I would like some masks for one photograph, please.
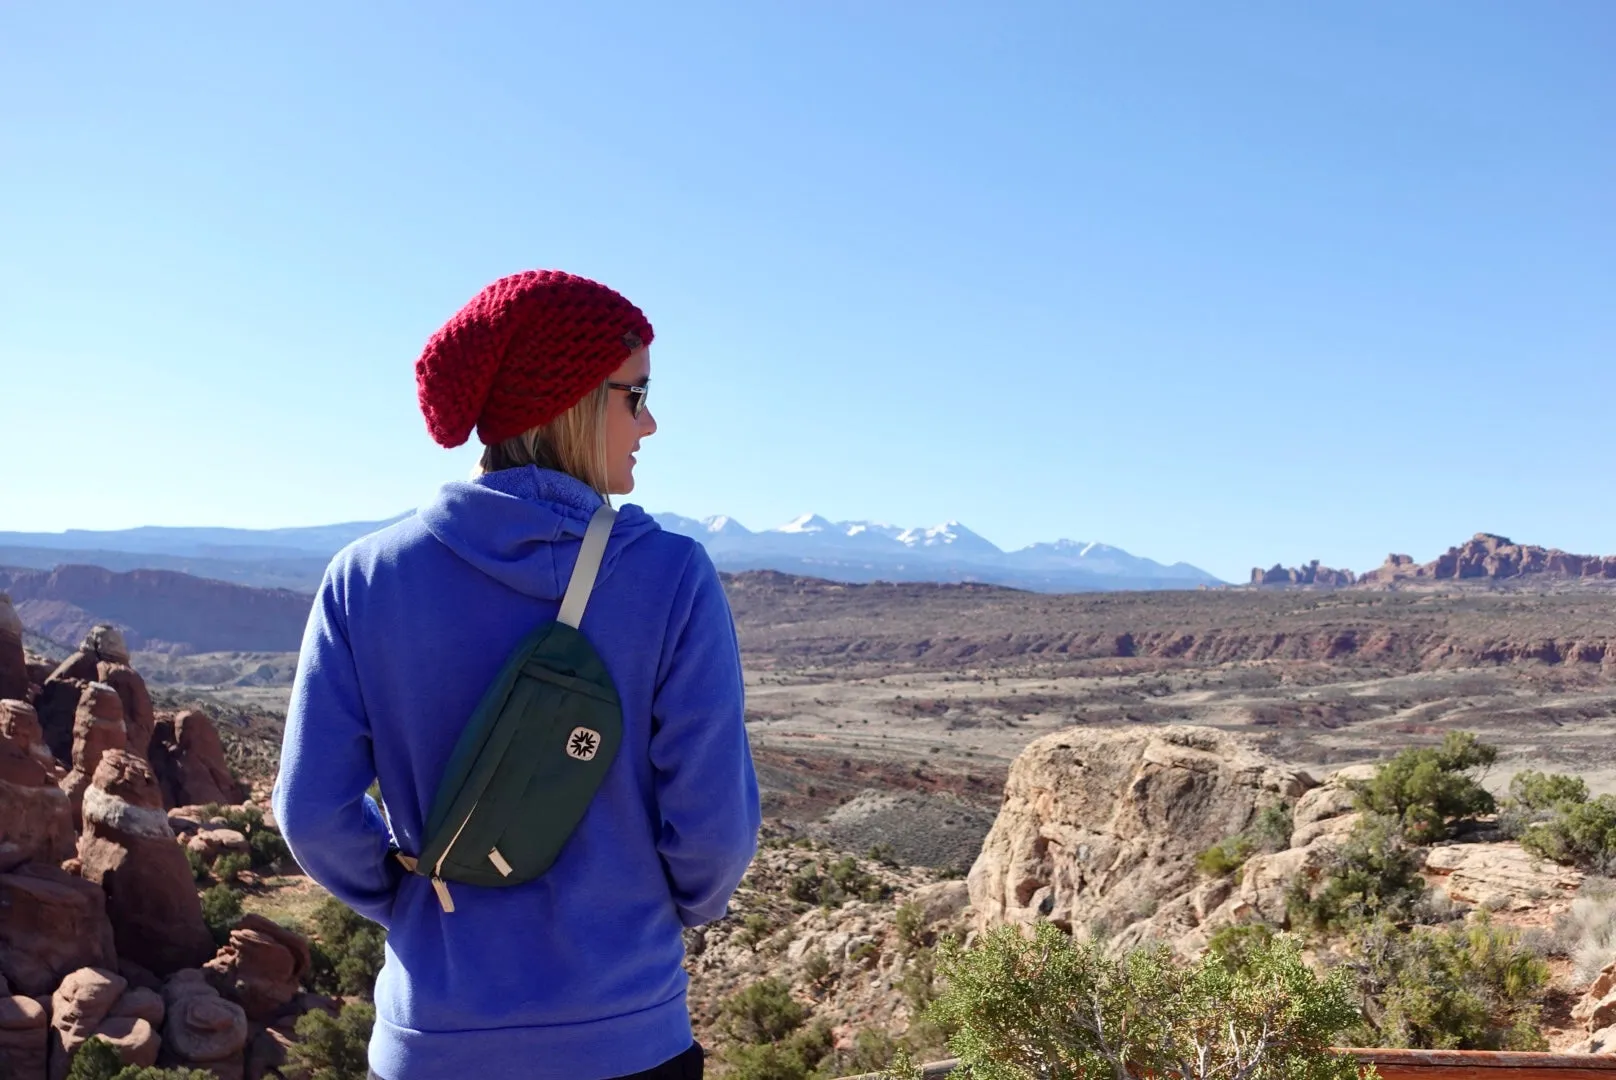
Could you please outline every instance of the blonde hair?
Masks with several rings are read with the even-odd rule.
[[[486,446],[474,476],[529,464],[562,472],[584,482],[609,502],[606,442],[606,410],[611,395],[604,381],[576,404],[549,422],[500,443]]]

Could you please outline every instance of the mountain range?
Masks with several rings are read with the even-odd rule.
[[[663,528],[701,541],[721,571],[764,569],[851,582],[888,581],[983,582],[1048,592],[1191,588],[1221,583],[1214,576],[1184,562],[1167,565],[1103,544],[1061,540],[1006,552],[956,521],[927,528],[907,528],[866,521],[832,522],[810,513],[776,528],[754,532],[730,517],[690,518],[666,512],[653,516]],[[313,592],[330,557],[351,541],[403,518],[382,521],[261,530],[205,527],[145,527],[123,530],[70,530],[59,533],[0,532],[0,566],[47,569],[66,564],[89,564],[117,571],[144,569],[169,570],[238,584]]]

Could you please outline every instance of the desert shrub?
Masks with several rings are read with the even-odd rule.
[[[210,877],[210,871],[206,860],[197,852],[186,846],[182,848],[194,880],[199,883],[208,881]]]
[[[1274,929],[1265,923],[1246,923],[1222,927],[1213,933],[1208,940],[1207,951],[1221,960],[1230,970],[1239,974],[1249,974],[1253,969],[1253,965],[1271,948],[1275,933]]]
[[[1289,848],[1293,829],[1293,821],[1290,809],[1283,805],[1271,805],[1262,809],[1246,832],[1258,849],[1265,852],[1274,852]]]
[[[1509,787],[1510,800],[1527,810],[1550,811],[1557,809],[1564,804],[1577,804],[1587,802],[1589,795],[1587,784],[1583,779],[1563,774],[1547,774],[1533,770],[1525,770],[1512,777]]]
[[[736,931],[734,937],[736,942],[754,951],[763,940],[769,936],[772,928],[768,918],[760,913],[750,913],[743,918],[741,927]]]
[[[303,1014],[296,1022],[295,1031],[300,1041],[287,1050],[288,1064],[306,1074],[309,1080],[366,1080],[368,1073],[367,1049],[375,1019],[374,1006],[367,1002],[360,1001],[347,1003],[336,1018],[320,1008]]]
[[[290,851],[279,832],[266,824],[262,811],[257,807],[249,805],[240,806],[210,807],[215,814],[228,822],[229,826],[241,832],[248,840],[250,851],[250,866],[254,869],[274,869],[290,857]]]
[[[1281,804],[1262,808],[1248,828],[1239,833],[1228,837],[1198,854],[1196,862],[1198,870],[1207,877],[1220,878],[1236,873],[1251,856],[1259,852],[1279,851],[1289,846],[1292,829],[1292,820],[1290,810]]]
[[[1607,878],[1588,878],[1583,884],[1568,910],[1556,923],[1557,950],[1572,958],[1577,983],[1589,983],[1608,965],[1616,961],[1616,889]]]
[[[717,1053],[727,1075],[744,1080],[807,1080],[831,1052],[833,1043],[828,1026],[819,1022],[804,1027],[809,1015],[806,1007],[792,997],[785,981],[772,977],[757,982],[728,997],[720,1006],[716,1028],[729,1042]]]
[[[372,997],[376,978],[385,960],[385,930],[332,897],[326,897],[313,912],[312,920],[315,937],[310,943],[311,963],[307,979],[310,989],[330,995]]]
[[[1312,887],[1301,879],[1293,883],[1287,897],[1287,914],[1292,926],[1320,933],[1348,928],[1361,921],[1384,918],[1394,921],[1412,920],[1427,890],[1419,871],[1421,862],[1418,852],[1404,841],[1394,823],[1384,818],[1367,815],[1359,821],[1340,848],[1331,856],[1318,883]]]
[[[1371,780],[1355,785],[1359,809],[1395,820],[1407,839],[1419,845],[1450,836],[1453,821],[1493,811],[1497,807],[1493,798],[1479,782],[1476,770],[1484,770],[1497,760],[1497,747],[1480,742],[1472,733],[1449,732],[1440,747],[1411,748],[1401,752],[1379,768]]]
[[[815,949],[804,956],[803,971],[806,978],[815,986],[821,986],[830,979],[832,964],[822,949]]]
[[[1197,869],[1207,877],[1218,878],[1233,874],[1241,869],[1255,849],[1255,845],[1242,833],[1227,838],[1199,853],[1196,858]]]
[[[1602,795],[1597,798],[1582,802],[1563,802],[1557,805],[1548,819],[1531,824],[1520,833],[1519,841],[1524,850],[1559,863],[1581,866],[1601,871],[1616,867],[1616,796]]]
[[[1098,940],[1077,941],[1046,923],[1029,940],[1013,927],[994,928],[967,951],[951,943],[943,947],[940,966],[946,987],[930,1011],[956,1028],[949,1045],[975,1080],[1075,1080],[1080,1077],[1174,1077],[1196,1080],[1219,1074],[1284,1077],[1294,1080],[1357,1080],[1357,1063],[1330,1050],[1331,1041],[1358,1018],[1345,971],[1321,979],[1305,965],[1295,939],[1281,935],[1253,954],[1247,972],[1236,972],[1211,954],[1194,963],[1179,962],[1167,948],[1138,949],[1112,959]]]
[[[899,865],[895,849],[892,844],[882,841],[871,846],[867,853],[867,858],[884,866],[891,868]]]
[[[1542,960],[1521,945],[1514,931],[1492,925],[1483,917],[1464,925],[1404,930],[1382,919],[1361,926],[1349,941],[1347,966],[1354,971],[1363,1019],[1348,1035],[1355,1044],[1396,1048],[1546,1050],[1546,1044],[1537,1028],[1541,999],[1550,973]]]
[[[808,1016],[808,1008],[791,996],[789,984],[779,978],[769,977],[744,988],[724,1000],[720,1007],[716,1026],[719,1032],[731,1040],[743,1043],[760,1044],[780,1041],[803,1025]]]
[[[251,860],[248,854],[236,852],[227,852],[216,856],[212,866],[212,873],[222,884],[233,885],[237,883],[241,873],[251,868]]]
[[[111,1080],[217,1080],[217,1075],[209,1070],[197,1068],[160,1068],[153,1066],[124,1066]]]
[[[906,902],[897,909],[895,921],[895,929],[901,945],[905,950],[923,947],[926,943],[926,927],[924,913],[918,904],[911,902]]]
[[[222,946],[228,941],[229,934],[243,914],[242,898],[239,892],[227,884],[218,884],[204,891],[200,897],[204,921],[208,927],[216,943]]]
[[[791,899],[830,908],[838,907],[856,898],[872,902],[884,899],[890,895],[891,889],[861,868],[853,856],[845,856],[824,867],[817,863],[800,869],[788,883],[787,892]]]
[[[116,1049],[108,1040],[98,1037],[92,1037],[79,1046],[74,1053],[66,1080],[112,1080],[124,1067]]]

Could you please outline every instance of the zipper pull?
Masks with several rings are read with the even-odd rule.
[[[446,914],[455,912],[455,906],[445,881],[441,878],[434,875],[429,879],[442,909]]]

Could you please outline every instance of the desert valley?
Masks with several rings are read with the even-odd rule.
[[[727,920],[689,935],[692,1006],[719,1065],[749,1076],[733,1001],[761,980],[782,979],[803,1012],[789,1031],[826,1033],[809,1075],[832,1076],[878,1066],[899,1045],[940,1057],[943,1043],[921,1014],[933,991],[931,949],[950,932],[968,940],[994,924],[1051,921],[1080,936],[1102,933],[1122,945],[1159,941],[1192,956],[1228,926],[1291,924],[1290,890],[1322,880],[1363,809],[1354,788],[1400,750],[1439,747],[1450,733],[1469,732],[1498,751],[1478,781],[1502,800],[1517,773],[1574,773],[1595,797],[1616,787],[1616,559],[1577,557],[1480,535],[1426,565],[1399,556],[1362,577],[1321,568],[1255,570],[1250,587],[1054,594],[969,582],[840,583],[768,569],[724,575],[747,669],[747,725],[765,797],[765,845]],[[101,1027],[135,1060],[195,1063],[227,1076],[298,1075],[299,1016],[340,1010],[361,988],[311,976],[331,914],[289,860],[257,857],[252,836],[262,827],[308,594],[199,578],[163,568],[0,568],[0,617],[0,698],[12,698],[0,748],[21,763],[0,776],[0,891],[11,913],[61,902],[78,912],[0,931],[0,966],[14,994],[0,1043],[17,1076],[60,1077],[72,1050]],[[1423,881],[1452,910],[1478,909],[1531,940],[1553,976],[1536,1000],[1549,1047],[1597,1050],[1615,1040],[1616,1000],[1579,1003],[1616,948],[1590,945],[1581,928],[1604,881],[1593,868],[1544,861],[1485,814],[1421,849]],[[158,950],[127,943],[149,933],[151,912],[107,882],[105,866],[139,858],[191,937]],[[1285,835],[1243,853],[1233,874],[1208,872],[1201,857],[1279,807]],[[218,928],[214,941],[186,893],[222,889],[229,880],[248,919]],[[196,1011],[216,1013],[228,1050],[184,1051]],[[143,854],[153,841],[127,822],[163,810],[170,854]],[[46,927],[95,939],[42,947],[24,939]],[[77,995],[107,1006],[92,1020],[60,1021]],[[24,828],[55,795],[64,792],[57,826]],[[118,987],[83,970],[120,971]],[[206,1002],[186,1006],[186,979]]]

